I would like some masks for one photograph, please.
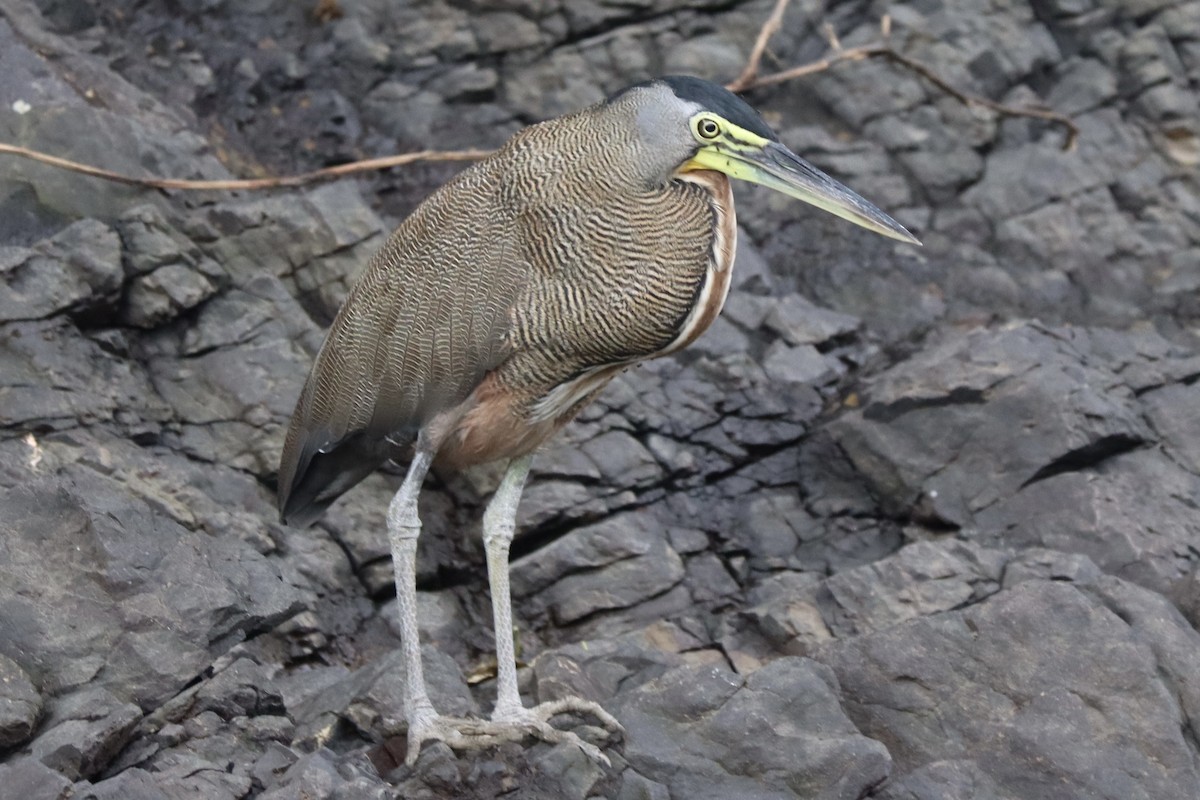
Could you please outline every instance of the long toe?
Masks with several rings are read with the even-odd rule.
[[[455,750],[483,748],[511,742],[522,742],[529,736],[551,743],[567,743],[578,747],[595,762],[609,766],[610,761],[597,746],[584,740],[576,732],[554,728],[550,721],[553,717],[565,714],[586,714],[594,716],[610,733],[623,733],[623,729],[615,718],[595,702],[570,697],[548,702],[532,708],[498,709],[491,720],[470,719],[439,716],[422,719],[417,727],[410,725],[408,736],[408,750],[405,761],[408,766],[414,765],[423,742],[442,741]]]
[[[470,746],[464,739],[462,729],[478,722],[474,720],[450,717],[434,714],[424,716],[409,722],[407,737],[407,751],[404,764],[411,767],[415,764],[423,744],[429,741],[441,741],[453,748],[459,749]]]
[[[610,762],[597,747],[583,740],[575,732],[561,730],[551,725],[551,719],[562,714],[592,715],[612,734],[623,734],[624,729],[614,717],[596,702],[570,696],[542,703],[532,708],[516,707],[497,707],[489,724],[497,729],[523,731],[547,742],[558,743],[566,742],[578,746],[592,759],[607,766]]]
[[[596,702],[572,696],[544,702],[532,708],[517,707],[497,707],[492,716],[494,722],[509,722],[515,724],[535,722],[546,724],[554,716],[565,714],[591,715],[600,721],[602,725],[612,733],[621,733],[625,731],[616,718]]]

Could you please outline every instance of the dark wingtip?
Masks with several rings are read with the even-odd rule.
[[[281,472],[281,487],[283,477],[290,477],[290,486],[278,495],[281,522],[292,527],[304,528],[316,522],[336,499],[365,478],[385,461],[390,453],[388,439],[368,435],[363,431],[357,431],[330,445],[318,446],[326,437],[307,437],[297,450],[298,454],[294,471]]]
[[[281,510],[278,520],[284,525],[295,528],[307,528],[317,521],[327,509],[331,502],[314,502],[298,508],[289,508]]]

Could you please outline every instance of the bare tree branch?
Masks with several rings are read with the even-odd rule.
[[[280,187],[293,187],[352,174],[423,162],[447,162],[479,160],[493,151],[475,149],[456,151],[441,151],[429,150],[353,162],[294,175],[254,179],[194,180],[130,176],[84,164],[15,145],[0,143],[0,153],[8,153],[52,166],[90,176],[127,185],[161,189],[190,190],[256,190]]]
[[[737,79],[726,86],[731,90],[741,92],[781,83],[828,70],[840,63],[875,58],[881,58],[908,69],[965,105],[986,108],[1002,116],[1041,119],[1061,126],[1067,131],[1062,150],[1071,151],[1076,147],[1080,129],[1069,116],[1048,109],[1010,106],[960,90],[923,63],[901,53],[890,45],[891,17],[886,15],[880,21],[880,41],[847,49],[842,46],[831,26],[825,25],[824,32],[830,44],[830,54],[821,59],[763,76],[759,75],[761,59],[766,47],[766,40],[781,27],[783,15],[790,0],[778,0],[771,15],[761,28],[747,64]]]
[[[777,0],[776,5],[760,30],[745,67],[740,75],[731,83],[726,86],[732,91],[742,91],[744,87],[748,87],[753,84],[758,75],[761,62],[769,40],[780,28],[782,24],[783,17],[790,0]]]
[[[850,48],[843,47],[832,27],[826,24],[822,30],[830,44],[830,54],[818,60],[766,75],[760,75],[761,62],[771,37],[780,29],[790,0],[777,0],[774,8],[761,27],[745,67],[737,78],[726,86],[732,91],[744,91],[778,84],[828,70],[841,63],[879,57],[908,69],[965,105],[982,107],[1004,116],[1042,119],[1063,126],[1067,132],[1063,150],[1073,150],[1078,139],[1080,129],[1068,116],[1046,109],[1008,106],[958,89],[924,64],[895,50],[888,42],[891,31],[891,18],[885,14],[880,23],[880,41]],[[428,150],[349,163],[294,175],[254,179],[194,180],[131,176],[65,159],[23,147],[0,143],[0,152],[86,175],[127,185],[169,190],[253,190],[299,186],[352,174],[423,162],[454,162],[479,160],[493,151],[475,149],[450,151]],[[336,0],[322,0],[317,7],[337,8]]]

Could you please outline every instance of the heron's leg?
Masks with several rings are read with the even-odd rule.
[[[483,517],[483,535],[492,601],[498,675],[498,696],[493,718],[497,720],[515,718],[522,705],[518,691],[514,648],[509,577],[509,550],[514,535],[517,508],[532,461],[532,454],[511,461]]]
[[[409,731],[409,757],[415,760],[423,735],[437,716],[429,699],[424,681],[416,609],[416,551],[421,525],[418,513],[418,498],[422,484],[433,458],[433,453],[418,446],[404,482],[390,503],[387,514],[387,524],[396,585],[401,643],[406,672],[404,692],[405,708]]]
[[[518,691],[513,643],[508,558],[515,527],[516,510],[532,458],[528,456],[513,459],[484,515],[483,528],[496,634],[499,687],[497,704],[491,720],[461,719],[436,715],[426,693],[422,675],[415,609],[415,545],[420,526],[416,511],[417,490],[433,456],[429,454],[416,458],[405,482],[391,504],[388,516],[395,563],[405,661],[408,672],[405,694],[409,728],[406,764],[415,763],[422,742],[433,739],[443,741],[455,748],[474,748],[521,740],[530,734],[549,742],[574,744],[599,763],[610,763],[601,751],[572,732],[555,729],[548,721],[556,715],[569,712],[590,713],[611,731],[621,731],[621,725],[597,703],[571,697],[544,703],[532,709],[523,708]]]
[[[597,703],[573,697],[543,703],[529,710],[523,707],[518,690],[514,649],[509,576],[509,552],[514,533],[517,507],[532,460],[530,455],[517,458],[510,462],[502,481],[485,512],[483,520],[483,534],[493,608],[498,676],[497,702],[490,723],[479,726],[473,732],[480,741],[504,741],[529,733],[551,742],[567,742],[577,745],[596,761],[607,764],[608,760],[595,746],[583,741],[574,733],[553,728],[548,722],[554,715],[571,712],[592,714],[613,732],[622,730],[618,721]]]

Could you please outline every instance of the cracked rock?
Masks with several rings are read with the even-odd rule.
[[[136,278],[131,284],[126,299],[124,318],[128,324],[143,328],[153,328],[196,306],[214,294],[216,289],[205,276],[181,264],[169,264],[158,268],[146,275]]]
[[[0,749],[6,749],[22,743],[31,736],[40,719],[44,700],[25,672],[16,662],[0,653]]]
[[[1101,361],[1089,359],[1087,335],[1024,324],[997,331],[977,332],[964,337],[947,337],[938,345],[888,371],[870,384],[863,408],[846,415],[833,426],[834,435],[851,460],[873,480],[877,492],[892,508],[906,508],[922,497],[928,508],[920,512],[957,526],[971,525],[975,514],[1047,477],[1133,448],[1153,438],[1131,389]]]
[[[781,658],[745,677],[716,666],[679,667],[644,685],[621,700],[617,713],[626,728],[625,758],[637,773],[667,786],[672,797],[690,797],[704,800],[729,797],[788,798],[798,795],[816,798],[856,798],[887,777],[892,763],[884,746],[861,735],[837,704],[837,683],[830,669],[804,658]]]
[[[107,686],[149,708],[166,699],[206,667],[210,648],[241,638],[246,630],[290,616],[301,602],[295,588],[285,583],[276,568],[244,544],[188,532],[144,500],[133,501],[117,482],[82,466],[73,467],[74,492],[53,480],[33,481],[5,493],[4,562],[16,567],[17,592],[8,602],[0,649],[27,654],[50,690],[59,693],[89,684]],[[70,580],[59,573],[69,568]]]
[[[1173,676],[1161,673],[1162,658],[1144,644],[1140,626],[1071,584],[1028,580],[965,610],[914,620],[897,627],[823,645],[814,657],[832,667],[848,696],[846,711],[865,735],[888,743],[897,778],[914,786],[918,779],[903,777],[919,770],[928,771],[950,754],[974,763],[942,779],[960,781],[948,796],[963,796],[979,771],[1000,795],[1027,798],[1104,798],[1189,796],[1200,784],[1191,749],[1180,732],[1193,712],[1177,702]],[[1081,747],[1074,731],[1090,730],[1088,743]]]
[[[738,257],[724,314],[693,347],[624,372],[537,457],[521,509],[512,572],[525,703],[578,695],[603,703],[627,725],[623,745],[578,722],[613,760],[603,769],[573,750],[530,740],[466,753],[430,743],[415,769],[404,768],[403,689],[385,511],[402,476],[385,466],[305,531],[278,524],[274,472],[296,395],[337,307],[390,228],[466,164],[431,162],[266,192],[146,190],[0,155],[0,796],[39,800],[330,799],[771,798],[1058,800],[1197,798],[1198,575],[1200,288],[1197,4],[1191,0],[924,3],[889,7],[892,44],[961,90],[1001,102],[1070,114],[1081,135],[1065,154],[1063,125],[965,105],[922,77],[882,60],[860,61],[746,94],[786,144],[914,230],[926,246],[899,244],[771,191],[738,183]],[[0,0],[0,140],[127,173],[182,178],[287,175],[385,154],[499,145],[519,128],[675,68],[726,81],[739,73],[771,4],[668,0],[424,0],[420,3],[144,0],[133,15],[110,3]],[[494,703],[493,632],[478,523],[497,474],[431,475],[422,494],[418,581],[424,668],[439,711],[486,716]],[[826,53],[826,24],[847,48],[879,40],[878,7],[844,2],[810,14],[794,4],[771,41],[765,71]]]
[[[45,765],[34,757],[22,757],[0,764],[0,783],[11,796],[31,800],[67,800],[73,795],[72,784],[62,773]]]
[[[5,289],[0,295],[0,322],[41,319],[65,311],[80,312],[110,306],[121,283],[120,241],[113,229],[93,220],[80,220],[35,248],[0,247],[0,279]]]
[[[980,543],[1013,547],[1045,547],[1087,556],[1104,571],[1164,592],[1189,572],[1200,556],[1187,546],[1200,534],[1189,498],[1200,496],[1200,477],[1177,466],[1152,450],[1140,450],[1110,459],[1092,470],[1063,473],[1032,485],[977,516]],[[1141,509],[1153,509],[1152,517]]]
[[[594,613],[630,607],[663,593],[684,579],[685,570],[681,558],[669,544],[663,531],[644,514],[632,513],[620,515],[597,525],[580,530],[513,564],[514,596],[525,596],[535,591],[534,586],[544,587],[527,604],[534,611],[547,610],[561,625],[576,622]]]
[[[78,693],[55,703],[48,720],[45,733],[41,734],[31,746],[32,755],[48,766],[71,779],[89,778],[104,767],[129,740],[135,726],[142,717],[141,709],[131,703],[123,703],[105,689],[95,689]]]

